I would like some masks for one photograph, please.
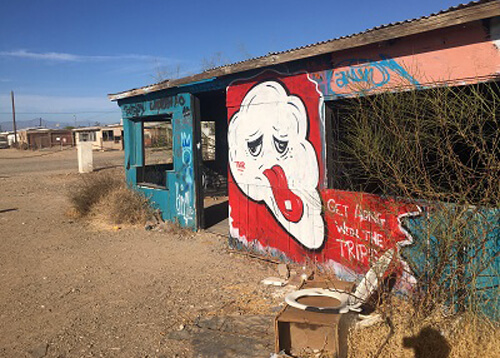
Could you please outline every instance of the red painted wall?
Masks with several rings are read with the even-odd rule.
[[[227,89],[228,120],[230,232],[233,239],[257,250],[285,256],[294,261],[303,262],[308,260],[327,263],[335,268],[336,273],[365,273],[372,261],[387,249],[411,244],[412,238],[401,225],[402,218],[420,214],[420,209],[416,206],[364,193],[355,193],[326,188],[324,112],[323,99],[357,94],[358,90],[383,91],[402,84],[417,87],[439,84],[464,84],[492,78],[500,71],[500,53],[497,47],[498,39],[487,33],[480,22],[461,27],[455,27],[413,37],[409,39],[332,54],[332,69],[292,75],[283,75],[269,70],[254,78],[235,81]],[[500,32],[492,24],[492,34]]]
[[[419,213],[417,207],[382,199],[374,195],[348,192],[324,188],[325,172],[323,142],[322,96],[317,89],[317,84],[306,74],[291,76],[281,76],[272,71],[258,77],[235,83],[228,88],[230,165],[229,184],[229,195],[231,235],[245,245],[252,246],[258,250],[285,254],[290,259],[301,262],[308,260],[331,263],[359,273],[366,271],[372,261],[384,251],[400,243],[408,244],[412,240],[401,227],[399,221],[402,216]],[[293,154],[308,143],[313,150],[303,155],[280,156],[273,139],[278,135],[280,126],[292,129],[288,134],[288,147]],[[289,98],[302,100],[307,128],[302,136],[295,131],[297,113],[293,112],[296,107]],[[262,147],[257,156],[253,156],[248,148],[253,138],[260,138],[260,134],[246,138],[256,132],[262,134]],[[259,89],[269,85],[284,91],[282,98]],[[282,167],[282,179],[277,179],[267,171],[276,166]],[[280,202],[291,201],[288,212],[285,204]],[[311,175],[315,178],[314,182],[307,180]],[[315,238],[315,229],[320,233]],[[294,142],[292,134],[298,137]],[[259,121],[255,116],[264,119]]]

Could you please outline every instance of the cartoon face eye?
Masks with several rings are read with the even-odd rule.
[[[283,154],[287,149],[288,145],[288,140],[280,140],[273,136],[273,139],[275,147],[279,154]]]
[[[249,150],[251,155],[255,157],[259,155],[261,153],[262,149],[263,136],[261,134],[261,136],[252,141],[248,141],[247,144]]]

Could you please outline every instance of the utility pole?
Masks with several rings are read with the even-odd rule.
[[[17,132],[15,114],[15,106],[14,93],[15,92],[11,91],[12,110],[13,122],[14,140],[14,142],[16,145],[17,147]]]

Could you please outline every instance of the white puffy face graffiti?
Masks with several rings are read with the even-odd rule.
[[[264,203],[281,226],[301,244],[310,249],[320,248],[324,241],[324,226],[321,200],[317,189],[319,177],[319,166],[314,146],[307,140],[308,124],[307,111],[300,97],[288,94],[281,83],[274,81],[267,81],[254,86],[245,96],[238,111],[232,116],[228,130],[229,156],[230,169],[236,183],[242,192],[252,200]]]

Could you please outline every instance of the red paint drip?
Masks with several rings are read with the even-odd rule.
[[[271,169],[266,169],[263,173],[269,181],[277,204],[279,209],[283,215],[288,221],[296,223],[301,219],[303,212],[303,203],[300,197],[293,193],[288,186],[287,178],[282,168],[278,165],[274,165]],[[287,206],[287,201],[289,202],[288,207]]]

